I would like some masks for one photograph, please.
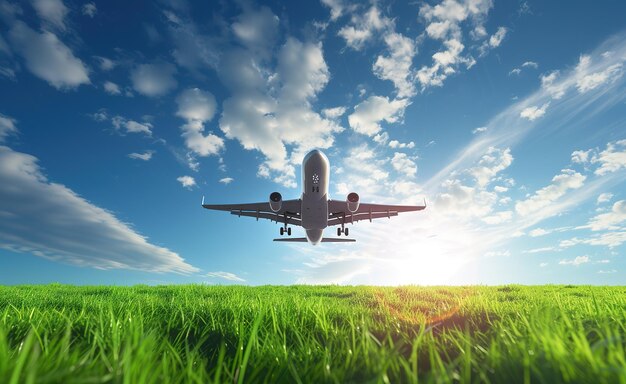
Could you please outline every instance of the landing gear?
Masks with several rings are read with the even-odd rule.
[[[279,231],[281,236],[284,235],[284,227],[280,227],[280,230]]]
[[[291,228],[289,227],[286,228],[281,226],[279,231],[281,236],[282,236],[286,233],[289,236],[291,236]]]
[[[343,225],[340,229],[338,226],[337,231],[337,236],[341,236],[342,233],[346,235],[344,236],[348,236],[349,234],[349,228],[344,228]]]

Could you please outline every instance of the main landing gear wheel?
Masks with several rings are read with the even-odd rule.
[[[344,230],[345,236],[348,236],[349,234],[349,228],[345,228]]]
[[[342,230],[341,232],[341,228],[337,228],[337,236],[341,236]]]
[[[284,228],[282,227],[280,227],[280,231],[279,231],[281,236],[284,235]]]
[[[291,228],[287,228],[287,232],[288,236],[291,236]]]

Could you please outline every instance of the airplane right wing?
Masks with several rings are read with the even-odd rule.
[[[333,200],[329,200],[328,204],[329,208],[329,214],[328,225],[331,226],[351,223],[366,220],[372,221],[373,219],[384,218],[390,218],[393,216],[398,216],[398,213],[425,210],[426,204],[420,206],[404,205],[390,205],[378,204],[360,203],[358,209],[354,212],[349,212],[346,201]]]

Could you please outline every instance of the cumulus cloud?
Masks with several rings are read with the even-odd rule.
[[[339,106],[341,107],[327,108],[322,110],[322,115],[327,118],[330,119],[337,119],[345,114],[345,113],[347,109],[346,107],[343,107]]]
[[[102,71],[109,71],[113,69],[117,64],[115,61],[108,58],[103,57],[99,56],[94,56],[94,57],[98,63],[98,65]]]
[[[409,143],[400,142],[397,140],[390,140],[388,144],[391,148],[395,149],[397,148],[402,149],[406,148],[411,149],[415,147],[415,143],[413,141],[407,142]]]
[[[183,137],[188,148],[200,156],[216,155],[224,147],[224,143],[223,139],[212,133],[204,134],[204,126],[205,122],[211,121],[215,114],[217,106],[216,100],[212,93],[195,88],[185,90],[178,96],[176,100],[178,107],[177,115],[188,122],[181,127]]]
[[[131,71],[131,80],[133,84],[133,88],[138,92],[149,97],[158,97],[163,96],[176,88],[178,84],[174,76],[176,73],[176,68],[171,64],[163,62],[155,62],[157,63],[143,64],[136,67]]]
[[[186,175],[187,176],[181,176],[177,178],[177,181],[181,183],[181,184],[184,188],[191,189],[195,186],[196,186],[196,182],[194,178]]]
[[[16,122],[13,118],[0,114],[0,143],[4,142],[9,135],[17,133],[17,129],[15,123]]]
[[[373,5],[368,11],[363,14],[356,14],[352,16],[350,24],[342,27],[338,33],[339,36],[343,38],[348,46],[355,50],[360,50],[364,47],[366,43],[374,37],[374,33],[385,29],[393,25],[393,21],[387,17],[383,16],[377,6]]]
[[[568,190],[581,188],[584,184],[586,176],[569,169],[563,169],[561,174],[555,176],[552,180],[551,184],[535,192],[535,194],[529,198],[525,200],[517,202],[515,206],[517,213],[523,216],[536,212],[550,205],[568,192]]]
[[[599,195],[597,199],[597,204],[600,204],[608,202],[613,198],[613,194],[611,193],[603,193]]]
[[[504,39],[508,31],[506,27],[499,27],[495,33],[487,40],[483,43],[479,50],[481,56],[486,55],[491,49],[499,47]]]
[[[226,280],[230,281],[243,282],[247,281],[240,277],[235,274],[228,272],[218,271],[216,272],[209,272],[204,276],[211,278],[217,278]]]
[[[44,80],[57,89],[63,89],[74,88],[82,84],[86,84],[90,82],[87,69],[83,62],[73,55],[72,51],[51,32],[47,31],[40,33],[33,30],[22,22],[16,21],[9,32],[9,38],[15,51],[24,58],[27,68],[36,76]]]
[[[221,129],[228,138],[237,139],[247,150],[258,150],[263,153],[266,159],[259,167],[258,173],[260,177],[271,178],[275,181],[288,187],[295,187],[295,164],[299,164],[307,151],[313,148],[329,148],[334,141],[334,134],[343,130],[333,119],[324,118],[312,110],[311,103],[315,100],[316,96],[326,85],[330,77],[327,65],[324,59],[321,44],[305,43],[293,38],[288,38],[286,42],[279,50],[276,69],[263,68],[259,65],[260,59],[254,51],[234,50],[228,52],[224,55],[219,71],[224,83],[232,90],[233,95],[223,102],[223,111],[219,123]],[[288,151],[286,145],[292,145],[292,151]]]
[[[186,274],[197,272],[198,269],[187,263],[176,253],[166,248],[153,245],[143,236],[134,231],[129,225],[122,222],[111,213],[89,202],[67,187],[50,181],[42,172],[35,157],[0,145],[0,216],[7,218],[0,221],[0,247],[16,252],[31,253],[37,256],[70,264],[101,269],[132,269],[153,272],[173,272]]]
[[[476,180],[478,186],[482,188],[489,184],[497,174],[507,168],[512,164],[513,158],[509,147],[504,150],[502,150],[491,146],[478,162],[477,166],[472,168],[468,171]]]
[[[113,95],[118,95],[122,92],[117,84],[110,81],[106,81],[104,84],[104,88],[106,93]]]
[[[226,177],[219,180],[219,182],[223,184],[227,185],[234,181],[234,179],[230,177]]]
[[[152,136],[152,132],[153,124],[146,122],[142,123],[132,120],[128,120],[121,116],[115,116],[110,120],[116,130],[125,129],[126,133],[143,133],[149,136]]]
[[[401,98],[410,97],[415,94],[414,77],[411,69],[413,58],[417,52],[416,44],[414,40],[399,33],[394,32],[386,34],[384,39],[389,52],[389,56],[379,55],[373,65],[374,74],[380,79],[392,81],[397,91],[397,97]]]
[[[33,0],[32,4],[38,16],[47,24],[62,31],[66,30],[65,22],[65,18],[69,10],[65,5],[62,0]]]
[[[142,153],[130,153],[128,156],[129,158],[138,160],[147,161],[151,160],[152,157],[155,151],[149,150]]]
[[[613,142],[608,142],[606,149],[597,154],[593,155],[591,162],[599,165],[599,166],[594,173],[601,176],[610,173],[616,172],[622,169],[626,168],[626,139]]]
[[[391,159],[391,163],[393,167],[396,171],[404,174],[409,177],[414,177],[417,172],[417,166],[413,160],[405,153],[395,152],[393,158]]]
[[[278,36],[279,19],[267,6],[263,6],[258,9],[247,7],[242,14],[240,14],[232,25],[232,30],[236,38],[247,48],[265,59],[269,58],[272,48]]]
[[[337,20],[338,18],[342,16],[344,12],[348,7],[343,0],[321,0],[322,4],[326,6],[330,9],[330,14],[331,12],[330,19],[333,21]]]
[[[380,124],[383,120],[389,123],[395,123],[399,121],[403,118],[404,110],[409,104],[408,99],[397,99],[391,100],[387,97],[377,96],[373,95],[356,106],[353,113],[348,118],[350,127],[357,132],[370,136],[377,134],[382,129]]]
[[[549,102],[544,104],[540,107],[534,106],[527,107],[523,109],[520,113],[520,117],[524,118],[530,121],[533,121],[540,118],[545,115],[547,109],[550,103]]]
[[[97,7],[96,7],[95,3],[91,2],[84,4],[81,9],[83,15],[93,18],[96,15],[97,11]]]
[[[593,72],[591,68],[591,57],[588,55],[582,55],[576,68],[577,75],[576,83],[576,87],[579,92],[582,93],[593,90],[606,83],[614,81],[623,75],[623,67],[622,63],[616,63],[602,70]]]
[[[593,231],[610,230],[620,229],[619,223],[620,224],[626,221],[626,200],[621,200],[614,203],[610,212],[606,213],[600,214],[592,218],[587,226],[589,228]]]

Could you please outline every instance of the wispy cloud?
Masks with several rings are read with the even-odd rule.
[[[233,273],[220,271],[216,271],[218,272],[209,272],[204,276],[211,278],[217,278],[230,281],[239,282],[245,282],[246,280],[240,277]]]

